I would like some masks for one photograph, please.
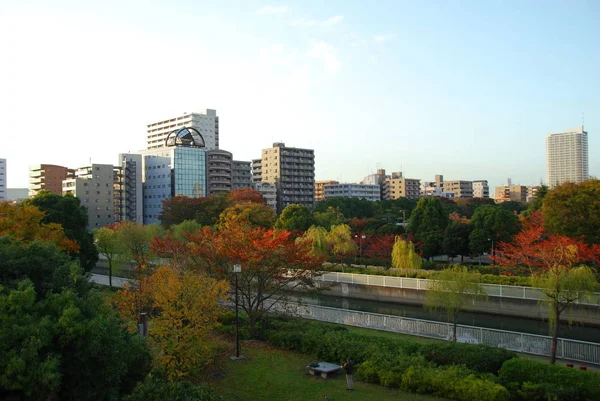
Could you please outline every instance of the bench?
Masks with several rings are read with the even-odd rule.
[[[311,375],[320,375],[323,379],[327,379],[328,375],[338,372],[342,368],[340,365],[324,362],[320,362],[316,363],[311,363],[306,367]]]

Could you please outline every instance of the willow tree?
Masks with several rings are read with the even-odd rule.
[[[342,256],[350,254],[357,252],[358,248],[352,237],[351,229],[349,225],[343,224],[332,226],[328,234],[328,240],[330,247],[331,253],[335,256],[340,256],[340,262]]]
[[[310,243],[311,249],[311,254],[316,257],[321,258],[326,258],[329,253],[329,245],[328,234],[326,229],[320,226],[311,226],[303,236],[297,238],[295,242],[302,243],[306,242]]]
[[[457,328],[458,316],[465,305],[472,302],[477,299],[487,299],[487,295],[484,291],[480,281],[480,277],[479,273],[469,271],[466,266],[455,265],[443,270],[435,275],[435,279],[431,280],[427,280],[428,285],[428,289],[425,294],[425,305],[433,310],[441,309],[446,311],[453,326],[453,331],[452,340],[456,342],[457,338],[456,334]]]
[[[412,242],[403,240],[400,236],[396,236],[392,251],[392,266],[397,269],[421,269],[422,265],[422,259],[416,252]]]

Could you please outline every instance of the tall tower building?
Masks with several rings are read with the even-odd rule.
[[[153,123],[147,124],[147,143],[148,149],[152,149],[166,147],[166,140],[170,133],[185,127],[197,130],[204,140],[206,150],[213,150],[219,148],[219,118],[215,110],[207,109],[199,112],[185,113],[183,115],[174,117]]]
[[[0,201],[4,201],[7,200],[7,178],[6,159],[0,159]]]
[[[143,190],[142,173],[143,169],[142,156],[138,154],[119,154],[118,159],[119,166],[122,176],[122,186],[118,194],[120,196],[121,216],[121,221],[130,221],[143,224]]]
[[[587,133],[582,127],[578,128],[569,129],[564,132],[548,134],[546,138],[547,174],[547,184],[552,187],[568,182],[578,183],[588,179],[588,142]]]
[[[286,147],[284,143],[274,143],[272,148],[263,149],[261,159],[257,160],[253,160],[253,169],[255,177],[260,177],[260,181],[275,183],[277,190],[277,209],[280,211],[287,206],[291,204],[299,204],[310,207],[314,206],[314,187],[315,167],[314,150]],[[260,172],[257,171],[260,165]]]
[[[223,193],[231,192],[232,188],[232,154],[224,150],[217,150],[206,151],[207,191],[208,189],[208,196]]]

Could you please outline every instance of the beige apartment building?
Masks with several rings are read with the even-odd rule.
[[[327,181],[316,181],[314,185],[315,201],[321,201],[325,199],[324,194],[324,186],[326,185],[335,184],[339,184],[339,181],[329,180]]]
[[[46,190],[58,195],[62,195],[63,191],[62,181],[73,174],[74,170],[62,166],[47,164],[40,164],[38,165],[29,166],[29,196],[32,197],[36,195],[42,190]]]
[[[257,182],[252,185],[253,189],[261,194],[265,200],[266,204],[276,210],[277,206],[277,190],[275,184],[268,182]]]
[[[496,203],[499,203],[507,201],[527,202],[528,187],[520,185],[512,185],[510,186],[501,186],[495,188],[495,194],[494,198]]]
[[[419,179],[403,178],[401,172],[393,172],[391,176],[386,178],[383,185],[383,199],[387,200],[390,199],[392,200],[404,197],[411,199],[417,199],[420,195],[420,190],[421,180]]]
[[[441,183],[442,185],[443,192],[447,192],[454,193],[454,199],[466,199],[473,198],[474,193],[473,190],[473,185],[472,181],[454,180],[456,181],[444,181]]]

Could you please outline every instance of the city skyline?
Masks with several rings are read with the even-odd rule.
[[[188,3],[177,8],[157,1],[151,8],[137,2],[108,2],[92,5],[61,1],[50,4],[10,1],[0,4],[0,44],[9,63],[0,66],[0,101],[6,137],[0,155],[7,160],[8,188],[28,187],[28,165],[47,163],[76,168],[94,163],[117,163],[118,154],[146,149],[147,124],[185,112],[217,109],[220,121],[219,148],[232,152],[235,160],[251,161],[274,142],[315,150],[316,179],[356,183],[379,167],[426,181],[441,173],[449,180],[488,180],[491,189],[502,184],[507,178],[524,185],[533,185],[545,178],[545,135],[578,125],[585,111],[585,129],[589,134],[589,174],[596,177],[600,170],[596,133],[600,131],[598,90],[600,79],[594,72],[600,60],[598,48],[600,5],[590,2],[546,3],[543,9],[533,2],[495,5],[466,2],[457,7],[440,2],[424,5],[380,1],[375,8],[363,3],[226,2],[216,5]],[[28,141],[19,141],[15,132],[27,132]],[[548,26],[561,26],[560,32],[549,31]]]

